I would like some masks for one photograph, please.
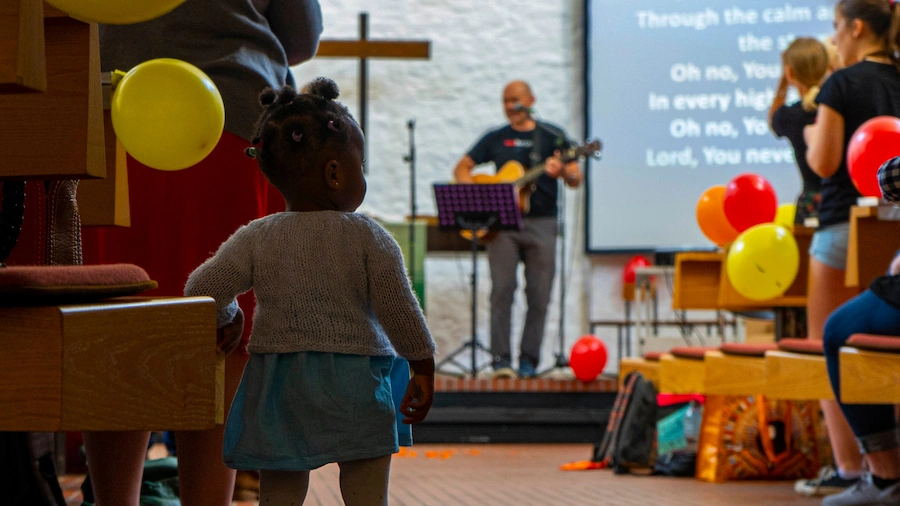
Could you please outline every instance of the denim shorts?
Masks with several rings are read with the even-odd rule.
[[[818,229],[814,234],[810,245],[809,254],[818,261],[832,268],[840,270],[846,270],[846,265],[848,252],[849,234],[849,222],[845,222]]]

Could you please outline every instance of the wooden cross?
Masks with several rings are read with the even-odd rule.
[[[430,59],[430,41],[372,40],[368,38],[368,13],[360,13],[360,31],[358,40],[321,40],[316,57],[329,58],[359,58],[359,124],[364,134],[367,128],[367,106],[368,58],[418,59]]]

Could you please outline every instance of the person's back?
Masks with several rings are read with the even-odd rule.
[[[814,38],[802,37],[794,40],[782,54],[783,73],[769,112],[769,124],[774,134],[780,138],[787,138],[793,147],[796,161],[803,182],[801,194],[797,198],[795,223],[803,225],[807,218],[817,218],[822,181],[806,161],[807,147],[803,132],[807,126],[815,123],[817,108],[816,100],[822,83],[829,69],[829,54],[826,46]],[[795,87],[801,96],[801,100],[789,106],[786,102],[787,94],[790,87]]]
[[[900,73],[894,65],[865,60],[836,72],[831,76],[823,87],[819,100],[841,114],[844,119],[844,145],[846,149],[857,129],[868,120],[880,116],[891,116],[900,117]],[[849,210],[860,196],[850,177],[845,156],[835,174],[823,181],[822,202],[820,213],[820,225],[825,226],[845,222],[849,219]]]
[[[104,71],[121,70],[126,71],[145,61],[156,58],[175,58],[191,63],[205,72],[214,82],[222,95],[226,111],[226,130],[248,140],[252,137],[255,122],[262,110],[257,101],[258,94],[267,87],[279,87],[285,84],[294,85],[294,79],[287,67],[311,58],[315,54],[319,34],[322,30],[320,9],[317,1],[299,0],[188,0],[172,12],[150,21],[129,25],[104,25],[100,27],[101,49],[101,67]]]

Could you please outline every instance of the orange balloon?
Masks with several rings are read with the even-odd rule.
[[[724,198],[727,186],[718,185],[708,188],[701,196],[696,207],[696,219],[704,235],[712,242],[721,247],[732,242],[738,237],[739,233],[729,222],[724,211]]]

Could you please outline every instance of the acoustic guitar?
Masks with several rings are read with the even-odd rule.
[[[523,214],[527,214],[530,209],[530,198],[536,188],[537,179],[546,172],[546,163],[542,162],[527,170],[519,161],[512,160],[506,163],[493,175],[487,175],[481,174],[473,176],[473,184],[514,184],[518,190],[519,196],[519,206]],[[599,157],[602,152],[602,140],[593,140],[584,144],[560,150],[560,158],[563,165],[587,157]],[[479,240],[484,243],[488,242],[496,236],[497,231],[485,231],[477,233]],[[471,241],[473,236],[472,231],[464,230],[459,233],[463,237]]]

